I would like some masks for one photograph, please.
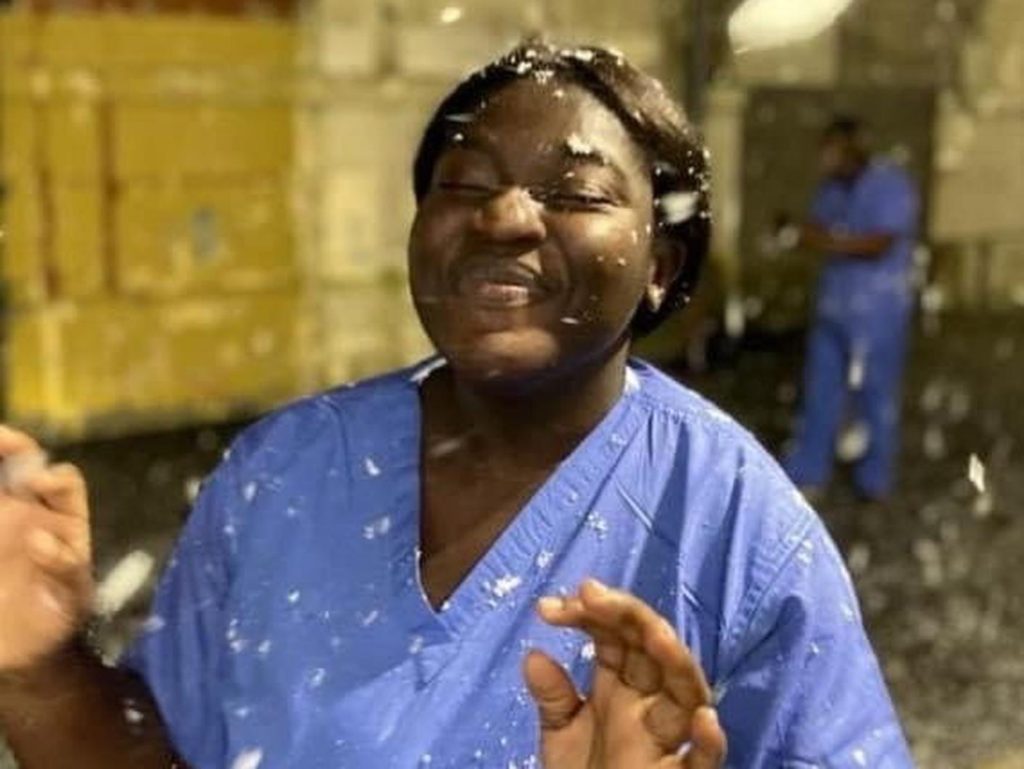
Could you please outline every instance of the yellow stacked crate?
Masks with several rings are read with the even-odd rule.
[[[56,435],[73,436],[200,419],[263,408],[295,395],[303,381],[300,307],[288,194],[292,160],[292,112],[287,88],[294,60],[295,31],[289,24],[191,17],[50,15],[34,22],[36,49],[3,59],[4,78],[22,82],[19,96],[5,89],[3,103],[5,175],[16,180],[7,207],[10,225],[4,264],[15,301],[8,318],[7,406],[10,418]],[[6,140],[15,126],[18,141]]]
[[[49,88],[46,78],[31,66],[37,45],[38,25],[33,16],[19,14],[0,14],[0,93],[3,103],[0,109],[0,181],[5,192],[0,223],[2,258],[0,263],[7,302],[22,304],[41,301],[45,295],[44,272],[42,259],[43,213],[37,169],[41,150],[37,139],[41,122],[35,100]]]

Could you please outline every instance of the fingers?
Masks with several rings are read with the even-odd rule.
[[[711,701],[711,691],[699,665],[679,639],[671,625],[642,600],[625,592],[608,588],[593,580],[587,580],[580,590],[581,601],[590,621],[597,624],[607,632],[618,632],[630,648],[622,678],[627,684],[639,679],[649,690],[653,679],[657,679],[656,688],[665,690],[682,708],[689,711]]]
[[[726,736],[718,720],[716,711],[709,707],[701,707],[695,713],[693,719],[691,746],[685,765],[687,769],[719,769],[723,764],[727,751],[727,741]]]
[[[608,695],[607,688],[600,686],[605,669],[617,685],[624,685],[637,696],[646,700],[646,707],[643,711],[643,727],[666,752],[674,752],[682,743],[692,739],[695,712],[711,703],[712,694],[700,666],[679,638],[671,624],[640,599],[625,592],[609,588],[593,580],[586,580],[574,598],[543,599],[538,607],[543,618],[554,625],[575,627],[586,632],[595,640],[595,657],[600,665],[595,676],[594,702],[603,703]]]
[[[524,662],[524,675],[528,688],[538,707],[542,731],[554,731],[562,729],[570,724],[583,705],[583,701],[565,670],[548,656],[538,651],[530,651]]]
[[[73,465],[61,464],[38,471],[23,480],[22,487],[28,494],[31,502],[8,497],[7,505],[20,506],[26,515],[29,553],[40,567],[58,569],[64,566],[71,568],[88,564],[91,558],[89,519],[86,485],[81,473]],[[59,541],[60,548],[47,545],[47,534]]]
[[[15,454],[40,452],[41,448],[37,442],[28,435],[0,423],[0,458],[4,458]]]
[[[712,703],[712,691],[697,660],[681,641],[667,621],[661,620],[658,629],[652,628],[645,638],[645,650],[658,665],[662,676],[662,690],[684,711],[691,712],[697,708]]]
[[[11,473],[11,460],[28,455],[20,453],[3,457],[3,463],[8,466],[5,481],[14,483],[15,488],[0,491],[0,514],[4,516],[6,545],[24,549],[25,554],[52,578],[64,580],[83,568],[89,570],[91,550],[86,484],[79,470],[70,464],[53,465],[21,463]],[[7,448],[16,447],[19,451],[36,445],[28,436],[0,427],[0,444]]]
[[[538,603],[538,610],[543,619],[550,624],[562,627],[571,627],[585,631],[594,641],[595,657],[598,667],[595,683],[596,693],[600,694],[604,690],[599,684],[608,673],[617,680],[626,663],[628,647],[619,633],[609,629],[597,622],[591,617],[578,596],[542,598]]]
[[[37,566],[57,577],[79,568],[82,564],[75,550],[62,539],[50,530],[46,528],[37,527],[30,530],[25,539],[26,552]]]
[[[83,520],[88,518],[87,488],[84,478],[79,470],[73,465],[64,463],[55,465],[35,473],[26,478],[23,483],[23,487],[52,510]]]

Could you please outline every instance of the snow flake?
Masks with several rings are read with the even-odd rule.
[[[365,526],[363,530],[364,539],[371,540],[387,535],[391,528],[391,521],[390,517],[385,515]]]
[[[504,598],[510,594],[522,584],[522,578],[517,575],[513,575],[509,574],[498,579],[488,587],[490,591],[496,598]]]
[[[695,192],[673,192],[663,195],[659,200],[659,205],[665,224],[679,224],[688,220],[697,212],[698,196]]]
[[[256,495],[258,486],[255,481],[251,481],[243,487],[242,494],[246,502],[252,502]]]
[[[606,519],[600,514],[596,512],[591,512],[586,519],[586,525],[596,533],[599,539],[603,539],[608,531],[608,524]]]
[[[236,757],[231,766],[231,769],[258,769],[262,762],[263,758],[263,751],[258,748],[245,750]]]
[[[313,689],[321,687],[326,679],[327,674],[325,669],[321,668],[317,668],[310,672],[308,681],[309,687]]]
[[[968,473],[968,478],[970,482],[980,494],[985,494],[986,490],[986,470],[985,466],[976,454],[972,453],[969,460]]]
[[[578,156],[586,156],[593,155],[595,151],[592,145],[584,140],[575,133],[571,133],[566,141],[566,145],[571,155]]]

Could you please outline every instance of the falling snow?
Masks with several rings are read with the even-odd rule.
[[[679,224],[688,220],[696,213],[698,201],[698,194],[691,192],[676,192],[664,195],[660,198],[659,203],[663,220],[668,224]]]
[[[246,750],[239,754],[232,763],[231,769],[258,769],[262,763],[263,757],[263,753],[262,749],[256,748]]]
[[[596,512],[591,512],[586,519],[586,526],[596,533],[599,539],[603,539],[608,531],[608,524],[606,519],[600,514]]]
[[[980,495],[986,493],[986,470],[985,466],[976,454],[971,454],[969,459],[968,472],[968,479]]]
[[[243,488],[243,497],[246,502],[252,502],[256,495],[258,487],[256,483],[250,480]]]
[[[392,523],[390,516],[385,515],[370,523],[364,526],[363,533],[364,539],[369,540],[373,540],[386,535],[390,532]]]
[[[507,596],[517,589],[522,583],[522,578],[517,575],[505,575],[497,580],[489,586],[489,592],[496,598],[503,598]]]
[[[575,133],[571,133],[566,141],[566,145],[570,153],[575,156],[587,156],[595,154],[593,146],[581,138]]]

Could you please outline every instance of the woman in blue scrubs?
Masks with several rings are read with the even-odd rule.
[[[418,210],[409,243],[410,288],[421,318],[440,354],[419,366],[299,401],[244,432],[203,490],[163,578],[146,630],[119,669],[103,669],[72,638],[88,591],[87,509],[82,482],[67,468],[37,470],[0,500],[0,544],[15,542],[13,519],[30,545],[1,558],[0,588],[48,590],[46,601],[0,599],[5,624],[0,633],[0,720],[26,769],[194,766],[198,769],[469,767],[573,769],[908,766],[912,765],[840,558],[815,514],[753,437],[701,397],[629,355],[631,339],[655,327],[691,289],[709,244],[708,174],[703,150],[678,108],[655,82],[609,50],[530,45],[474,74],[443,101],[427,128],[413,170]],[[27,435],[0,430],[0,453],[8,457],[34,448]]]

